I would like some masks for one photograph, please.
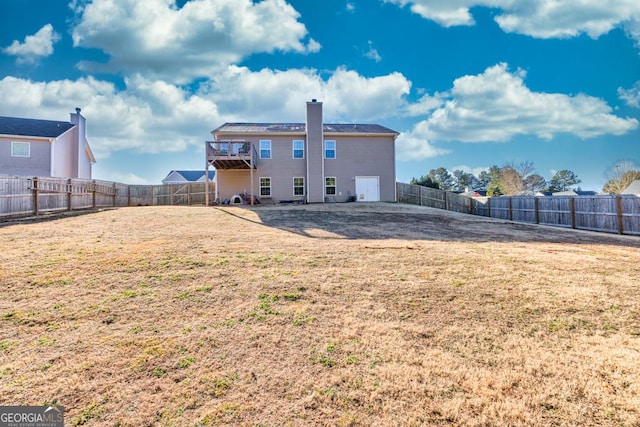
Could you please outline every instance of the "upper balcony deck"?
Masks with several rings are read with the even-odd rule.
[[[251,142],[247,141],[206,141],[207,162],[212,165],[217,169],[247,169],[256,168],[257,151]]]

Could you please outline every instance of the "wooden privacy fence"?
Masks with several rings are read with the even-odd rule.
[[[423,206],[513,221],[596,231],[635,235],[640,235],[640,197],[632,195],[565,196],[525,196],[482,198],[473,198],[432,188],[402,183],[397,183],[397,192],[398,202]]]
[[[0,217],[17,216],[25,216],[44,213],[106,207],[144,206],[153,205],[204,205],[205,199],[206,183],[194,183],[163,185],[131,185],[95,180],[44,178],[0,177]],[[210,183],[210,197],[214,192],[214,184]]]

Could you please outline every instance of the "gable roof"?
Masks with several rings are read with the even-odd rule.
[[[202,170],[171,170],[167,176],[163,181],[165,181],[173,174],[178,174],[183,177],[186,181],[191,182],[197,182],[204,177],[206,171]],[[215,176],[215,170],[209,170],[209,180],[213,180]]]
[[[635,180],[624,190],[623,190],[621,194],[633,194],[640,195],[640,180]]]
[[[55,121],[35,119],[8,117],[0,116],[0,135],[24,136],[28,136],[46,138],[57,138],[75,126],[75,125],[69,122]]]
[[[306,133],[306,123],[225,123],[212,131],[212,133],[258,133],[262,134],[267,133]],[[398,134],[398,132],[377,124],[323,124],[323,131],[327,133],[351,133],[374,134]]]

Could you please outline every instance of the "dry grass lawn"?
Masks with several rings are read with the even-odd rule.
[[[338,205],[245,208],[163,207],[125,208],[60,218],[0,224],[0,405],[60,403],[65,407],[67,425],[110,426],[198,426],[221,425],[264,426],[336,426],[501,425],[640,426],[640,238],[509,223],[417,207],[388,204],[346,204]]]

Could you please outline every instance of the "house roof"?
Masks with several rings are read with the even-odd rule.
[[[167,179],[170,176],[175,173],[179,174],[187,181],[192,182],[196,182],[204,176],[205,172],[204,170],[172,170],[163,181]],[[209,170],[209,179],[213,181],[215,174],[215,170]]]
[[[306,123],[225,123],[211,132],[214,133],[258,133],[262,134],[267,133],[306,133]],[[397,134],[399,133],[383,126],[375,124],[323,124],[323,131],[327,133],[352,133],[375,134]]]
[[[567,190],[569,191],[555,192],[551,194],[554,196],[594,196],[599,194],[595,191],[583,190]]]
[[[0,116],[0,134],[4,135],[27,136],[49,138],[56,138],[63,134],[76,125],[69,122],[55,121],[35,119],[8,117]]]
[[[635,194],[640,195],[640,180],[635,180],[624,190],[623,190],[622,194]]]

